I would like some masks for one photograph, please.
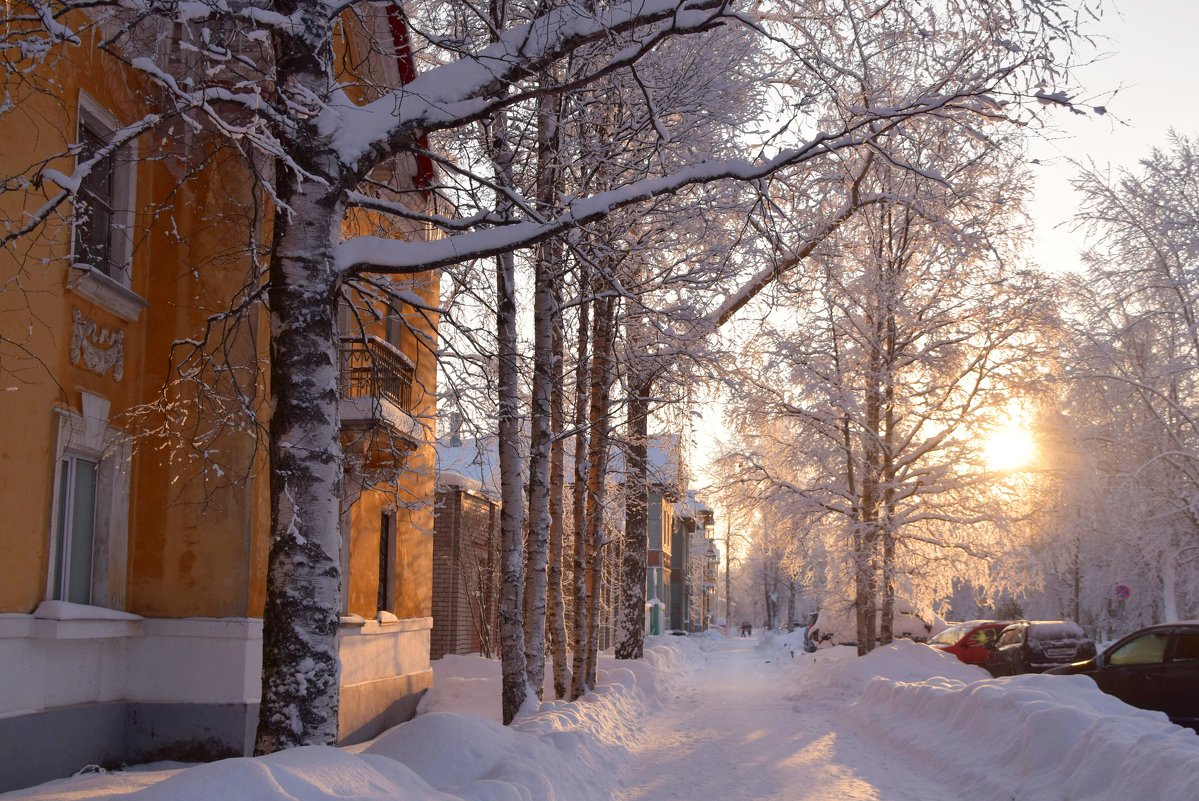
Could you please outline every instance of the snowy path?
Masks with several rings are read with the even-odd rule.
[[[920,771],[909,766],[903,755],[881,745],[825,704],[806,706],[798,700],[785,700],[788,690],[780,680],[778,665],[765,661],[780,659],[779,650],[758,650],[756,638],[719,641],[708,654],[707,665],[699,665],[683,679],[673,697],[663,699],[663,708],[648,720],[645,735],[619,779],[616,801],[742,801],[960,801],[961,791],[935,780],[936,765]]]

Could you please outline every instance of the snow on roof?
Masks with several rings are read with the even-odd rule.
[[[698,490],[687,490],[685,499],[675,504],[675,510],[681,517],[690,518],[697,517],[700,513],[712,511],[710,507],[697,497]]]
[[[437,477],[437,484],[439,488],[456,488],[468,492],[479,493],[483,492],[481,482],[453,470],[439,470]]]
[[[684,467],[682,459],[681,438],[678,433],[656,435],[647,444],[647,455],[648,471],[651,482],[666,485],[678,486],[684,482]]]
[[[682,446],[682,437],[676,433],[654,435],[648,439],[646,450],[648,480],[651,486],[673,488],[681,491],[689,480],[687,466],[684,461],[684,454]],[[626,467],[626,455],[622,449],[618,448],[613,451],[609,463],[610,479],[619,484],[623,484]]]
[[[500,494],[500,479],[497,442],[493,437],[476,439],[461,439],[458,444],[451,444],[449,439],[439,441],[436,446],[437,464],[437,483],[439,487],[453,487],[498,498]]]

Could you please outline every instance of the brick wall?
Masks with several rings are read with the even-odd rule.
[[[498,638],[497,615],[498,587],[498,504],[482,496],[455,488],[440,488],[437,493],[433,550],[433,628],[431,636],[431,657],[435,659],[447,653],[482,653],[494,656]]]

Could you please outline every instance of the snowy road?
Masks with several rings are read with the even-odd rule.
[[[654,801],[710,799],[714,801],[829,801],[960,801],[961,791],[934,779],[937,766],[911,767],[903,754],[886,747],[853,724],[831,704],[806,704],[783,685],[777,660],[793,658],[785,651],[758,648],[758,638],[716,641],[706,663],[680,680],[677,690],[649,720],[644,737],[619,779],[616,801]]]

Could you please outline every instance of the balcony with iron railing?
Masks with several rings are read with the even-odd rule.
[[[396,434],[415,443],[419,441],[417,425],[411,414],[415,368],[410,359],[392,344],[378,336],[342,337],[339,351],[339,385],[341,416],[344,427],[355,428],[384,424]]]

